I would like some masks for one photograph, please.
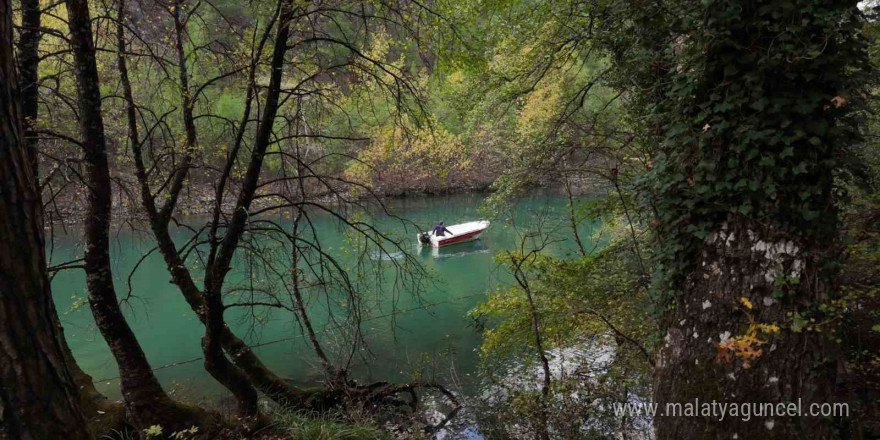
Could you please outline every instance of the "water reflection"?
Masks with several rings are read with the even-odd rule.
[[[430,256],[436,259],[461,257],[474,254],[484,254],[492,252],[487,245],[483,243],[482,239],[478,239],[473,241],[442,247],[423,247],[421,253],[423,256],[427,254],[427,249],[430,249]]]

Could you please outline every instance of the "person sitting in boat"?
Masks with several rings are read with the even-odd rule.
[[[445,232],[447,232],[451,235],[454,235],[449,229],[444,226],[444,222],[440,221],[434,228],[432,233],[436,236],[441,236],[439,237],[445,236]]]

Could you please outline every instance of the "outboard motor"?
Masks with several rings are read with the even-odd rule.
[[[421,244],[426,245],[430,245],[431,243],[430,237],[428,233],[426,232],[422,232],[419,236],[419,240]]]

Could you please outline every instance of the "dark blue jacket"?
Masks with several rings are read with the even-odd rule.
[[[439,223],[434,227],[433,232],[435,236],[444,236],[446,231],[447,232],[453,236],[452,232],[447,229],[442,223]]]

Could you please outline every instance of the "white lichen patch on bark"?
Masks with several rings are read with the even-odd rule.
[[[779,242],[768,242],[761,240],[757,240],[751,247],[751,251],[756,254],[762,254],[764,262],[763,267],[763,275],[765,282],[772,283],[779,276],[784,274],[784,267],[786,263],[790,263],[791,270],[789,272],[789,277],[797,277],[801,274],[804,264],[803,260],[797,257],[800,248],[791,240],[786,240]]]

